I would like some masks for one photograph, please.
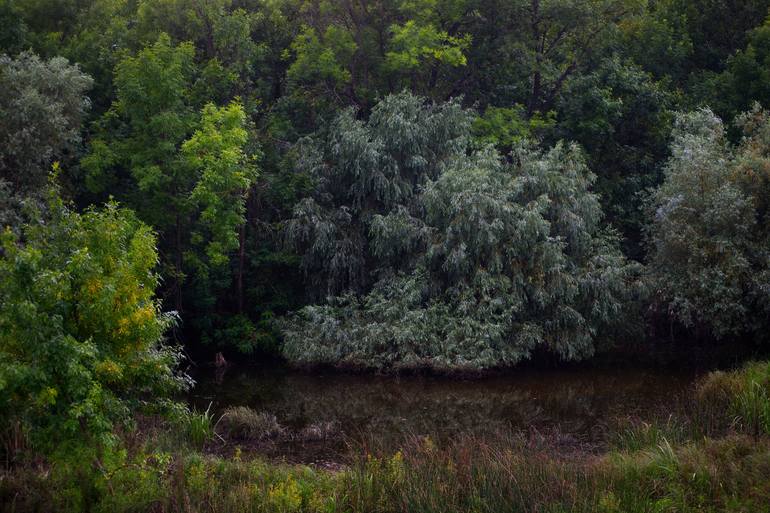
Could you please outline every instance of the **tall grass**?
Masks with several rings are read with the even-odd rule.
[[[710,427],[710,432],[728,429],[745,432],[756,435],[763,434],[770,435],[770,362],[750,362],[741,369],[730,372],[713,372],[700,382],[696,388],[695,399],[697,422],[701,425]]]
[[[209,441],[216,437],[214,415],[211,411],[211,402],[206,410],[202,412],[195,409],[190,410],[184,413],[181,420],[183,429],[187,439],[193,446],[200,449]]]
[[[155,459],[148,461],[144,453],[111,470],[98,501],[91,505],[91,511],[117,513],[126,511],[180,512],[247,512],[390,513],[531,512],[618,513],[668,511],[685,513],[727,511],[762,512],[770,509],[770,439],[733,435],[720,440],[703,440],[676,446],[663,439],[657,446],[638,451],[564,457],[521,445],[512,446],[468,438],[440,447],[427,440],[413,440],[395,454],[362,455],[343,471],[331,472],[298,465],[287,465],[237,457],[227,459],[196,453],[179,454],[167,460]],[[29,475],[15,474],[16,481],[0,476],[0,511],[79,511],[66,501],[68,491],[42,473],[27,468]]]
[[[761,385],[755,381],[750,381],[743,390],[738,393],[733,404],[733,411],[743,424],[743,428],[755,434],[770,434],[770,398],[767,387]]]

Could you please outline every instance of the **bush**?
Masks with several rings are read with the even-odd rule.
[[[764,342],[770,316],[770,296],[767,292],[770,286],[770,219],[768,212],[770,191],[770,162],[767,155],[770,148],[770,115],[758,108],[738,118],[745,136],[735,149],[728,144],[723,122],[708,109],[680,115],[676,122],[671,146],[672,154],[665,168],[665,181],[652,196],[648,240],[650,245],[648,270],[659,307],[704,338],[724,338],[750,335]]]
[[[228,436],[236,439],[251,440],[260,440],[277,437],[283,434],[286,430],[279,424],[275,415],[265,412],[258,412],[246,406],[228,407],[224,412],[221,421],[222,426]]]
[[[136,409],[156,410],[170,405],[169,394],[184,388],[190,379],[175,370],[181,354],[176,348],[162,344],[163,334],[175,318],[161,312],[153,293],[159,281],[154,272],[158,259],[153,232],[130,212],[110,203],[103,209],[90,209],[82,215],[71,211],[51,192],[47,215],[38,222],[22,226],[18,235],[6,230],[0,242],[0,415],[5,431],[18,423],[32,436],[34,449],[50,452],[69,440],[80,440],[97,445],[111,440],[114,423],[130,421],[130,413]]]

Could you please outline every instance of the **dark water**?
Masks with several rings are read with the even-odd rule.
[[[230,405],[244,405],[275,414],[282,424],[295,431],[317,422],[334,422],[347,437],[364,434],[374,439],[389,440],[408,435],[425,435],[440,439],[466,434],[477,435],[512,429],[557,430],[585,440],[596,440],[604,435],[608,426],[618,417],[652,418],[673,408],[690,389],[696,375],[692,371],[608,370],[585,369],[555,370],[522,370],[503,376],[469,380],[425,376],[392,377],[327,373],[299,373],[277,368],[254,367],[229,369],[223,376],[206,371],[196,376],[198,383],[190,398],[193,404],[204,409],[211,403],[218,412]],[[275,450],[290,452],[297,448],[284,447]]]

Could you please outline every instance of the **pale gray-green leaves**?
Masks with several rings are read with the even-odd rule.
[[[756,333],[767,324],[767,315],[770,310],[768,270],[770,266],[767,207],[770,178],[767,154],[770,147],[770,125],[766,111],[758,108],[740,117],[746,135],[735,149],[728,144],[722,122],[709,109],[678,115],[673,135],[672,154],[665,168],[665,181],[651,198],[650,254],[649,271],[659,304],[686,326],[696,328],[701,336],[710,335],[716,338]]]
[[[469,114],[453,102],[439,107],[405,93],[383,99],[367,122],[355,120],[350,112],[342,115],[327,132],[308,142],[313,163],[310,169],[318,184],[314,196],[299,203],[286,231],[302,255],[310,285],[317,288],[319,299],[327,295],[325,302],[305,308],[283,322],[286,357],[303,365],[320,363],[381,368],[485,368],[515,364],[541,348],[570,360],[593,355],[597,335],[603,328],[623,318],[639,269],[622,258],[616,239],[599,226],[602,216],[597,197],[589,189],[594,179],[577,146],[560,144],[544,152],[522,143],[506,161],[490,148],[472,153],[467,144]]]

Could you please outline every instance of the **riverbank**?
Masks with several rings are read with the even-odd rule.
[[[411,437],[397,450],[371,443],[351,447],[348,463],[332,467],[280,463],[244,450],[231,438],[232,451],[226,455],[205,449],[207,436],[232,436],[201,413],[174,429],[160,423],[122,434],[116,450],[82,455],[89,465],[62,462],[56,465],[27,456],[0,475],[0,502],[4,511],[63,511],[254,512],[277,512],[526,511],[573,512],[732,511],[763,512],[770,508],[770,363],[753,363],[736,372],[715,372],[701,379],[687,405],[652,423],[620,419],[602,450],[589,450],[556,432],[547,433],[518,431],[487,437],[460,437],[442,444],[428,437]]]
[[[275,367],[234,367],[223,373],[199,373],[195,377],[198,384],[188,397],[189,403],[200,412],[208,410],[217,419],[231,408],[241,415],[228,415],[222,420],[251,418],[262,419],[267,435],[248,442],[247,447],[259,446],[259,453],[274,457],[284,456],[293,462],[312,463],[319,459],[330,460],[346,459],[349,445],[363,439],[375,439],[395,451],[405,439],[428,436],[438,443],[450,442],[458,437],[487,438],[511,431],[559,432],[563,438],[571,438],[584,445],[601,445],[618,418],[632,418],[648,422],[669,415],[689,393],[700,373],[687,369],[663,370],[648,369],[548,368],[521,368],[516,372],[476,379],[463,379],[429,375],[389,376],[341,373],[333,371],[308,373]],[[211,444],[218,448],[224,444],[215,439]],[[238,428],[239,432],[255,430]]]
[[[336,470],[272,464],[258,459],[244,460],[237,456],[227,459],[196,453],[178,454],[168,459],[143,455],[119,469],[114,469],[105,480],[97,485],[89,511],[218,512],[413,512],[530,511],[618,513],[664,511],[690,512],[723,511],[764,512],[770,503],[770,442],[768,438],[734,434],[718,439],[706,439],[673,445],[662,439],[658,444],[635,451],[614,451],[603,455],[564,459],[546,449],[517,446],[496,447],[463,439],[453,446],[438,448],[427,440],[389,456],[364,456],[348,469]],[[5,511],[76,511],[84,509],[79,494],[45,473],[29,471],[2,476],[2,496]]]

